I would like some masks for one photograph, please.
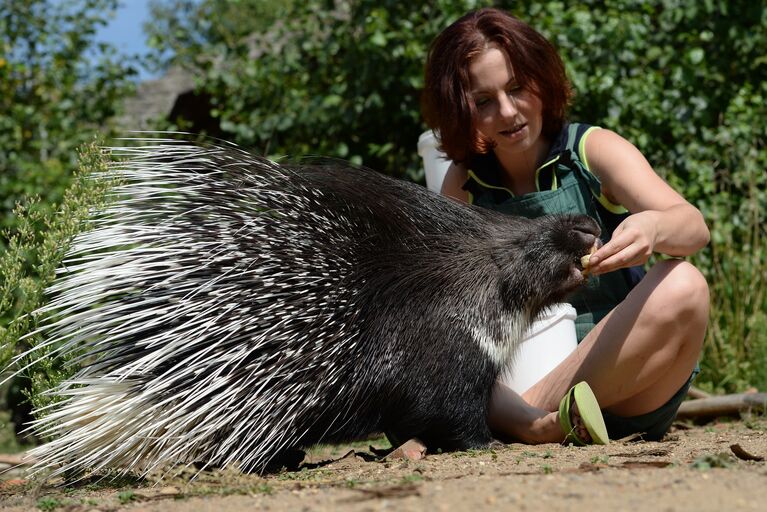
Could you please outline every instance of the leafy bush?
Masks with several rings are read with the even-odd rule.
[[[44,291],[78,222],[83,220],[80,214],[83,186],[77,179],[72,189],[65,194],[77,165],[77,148],[92,139],[96,132],[108,133],[111,119],[120,109],[122,99],[132,91],[130,59],[117,61],[113,48],[95,41],[96,31],[116,8],[117,0],[27,0],[0,2],[0,368],[4,368],[15,349],[33,342],[34,337],[18,343],[20,337],[33,331],[38,319],[28,314],[45,303]],[[46,376],[43,368],[37,367],[32,373],[39,379],[56,381],[55,368]],[[15,403],[18,388],[27,386],[24,380],[15,380],[7,399]],[[5,403],[4,397],[0,397],[0,407]],[[65,217],[75,212],[79,217]]]
[[[87,228],[94,213],[106,204],[109,191],[114,183],[107,172],[107,160],[96,141],[82,148],[79,169],[65,193],[60,206],[53,206],[54,215],[42,207],[39,200],[31,200],[27,204],[18,206],[15,211],[16,229],[6,233],[9,248],[0,255],[0,368],[4,368],[19,351],[39,344],[41,340],[36,331],[44,318],[36,311],[46,304],[45,290],[54,280],[55,274],[75,236]],[[71,374],[71,368],[64,368],[65,360],[41,357],[56,347],[50,347],[21,362],[20,368],[34,362],[24,375],[31,383],[33,403],[43,406],[47,399],[40,392],[59,382],[65,376]]]
[[[77,163],[77,148],[92,139],[96,132],[107,130],[109,121],[119,109],[121,100],[134,88],[128,79],[136,72],[123,61],[118,62],[110,45],[96,43],[94,39],[97,28],[106,23],[108,16],[117,6],[117,0],[85,0],[65,2],[49,0],[0,1],[0,229],[14,227],[15,216],[11,215],[16,203],[30,197],[40,196],[37,208],[49,212],[53,203],[60,203]],[[0,236],[0,250],[4,249],[6,241]]]

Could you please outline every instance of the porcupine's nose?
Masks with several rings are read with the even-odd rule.
[[[576,239],[576,243],[580,246],[590,247],[594,245],[598,239],[596,235],[590,232],[583,231],[579,229],[575,228],[572,232]]]
[[[592,219],[588,217],[582,217],[577,224],[572,227],[571,235],[574,239],[577,246],[581,247],[590,248],[594,246],[599,247],[601,244],[599,237],[601,231],[597,223]]]

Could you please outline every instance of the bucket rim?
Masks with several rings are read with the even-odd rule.
[[[542,332],[551,327],[563,319],[574,321],[577,316],[577,312],[571,304],[567,303],[558,303],[545,308],[539,315],[535,321],[530,325],[522,342],[524,342],[538,335]]]

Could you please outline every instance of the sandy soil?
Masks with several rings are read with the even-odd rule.
[[[320,448],[309,454],[302,470],[263,476],[243,475],[233,471],[203,473],[190,483],[188,477],[145,482],[127,481],[82,485],[76,488],[58,488],[27,480],[16,470],[0,475],[0,508],[11,511],[44,510],[86,511],[166,511],[225,512],[258,510],[287,511],[468,510],[548,510],[619,511],[623,510],[684,511],[767,510],[767,419],[761,418],[691,427],[679,425],[661,442],[614,442],[608,446],[577,448],[553,444],[533,446],[514,444],[492,450],[429,455],[421,461],[375,460],[366,444]],[[383,442],[375,439],[371,444],[380,446]]]

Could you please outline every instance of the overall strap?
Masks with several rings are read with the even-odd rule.
[[[580,153],[578,145],[582,137],[590,128],[590,126],[579,123],[572,123],[568,125],[568,130],[566,140],[566,149],[576,154],[580,158]]]
[[[595,197],[599,197],[601,193],[601,184],[596,176],[589,171],[582,145],[583,137],[594,127],[581,123],[570,123],[564,129],[563,136],[558,138],[551,150],[552,153],[557,153],[561,156],[551,170],[551,178],[552,188],[557,187],[557,180],[563,185],[576,181],[584,182]]]

